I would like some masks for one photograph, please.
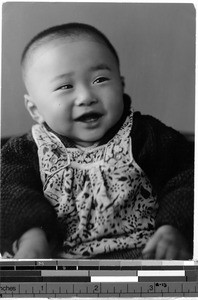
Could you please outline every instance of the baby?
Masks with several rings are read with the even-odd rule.
[[[1,253],[9,253],[15,258],[144,258],[167,259],[185,259],[192,258],[193,214],[193,155],[188,143],[182,135],[154,118],[133,111],[131,100],[124,92],[124,80],[120,73],[119,59],[115,49],[107,38],[95,28],[89,25],[77,23],[69,23],[47,29],[32,39],[23,52],[21,63],[24,82],[28,93],[25,97],[26,108],[36,123],[28,134],[10,140],[2,149],[2,201]]]

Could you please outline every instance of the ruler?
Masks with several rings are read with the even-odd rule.
[[[113,260],[109,261],[105,260],[49,260],[37,261],[4,260],[0,262],[0,273],[1,277],[0,290],[0,297],[4,298],[31,297],[91,297],[89,298],[98,297],[157,297],[198,297],[198,262],[188,261],[133,261],[129,260],[119,261]]]

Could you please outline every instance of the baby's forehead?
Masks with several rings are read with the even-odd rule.
[[[92,43],[98,43],[98,47],[100,47],[100,45],[104,47],[104,46],[108,48],[108,47],[105,43],[105,42],[100,39],[93,36],[85,35],[79,35],[79,36],[63,37],[61,36],[51,40],[47,40],[42,43],[41,43],[34,48],[32,52],[32,56],[36,53],[40,52],[44,50],[46,51],[54,48],[59,45],[70,45],[70,44],[74,45],[76,44],[78,48],[79,46],[75,43],[78,42],[83,42],[85,45],[86,43],[90,46],[88,47],[91,47]]]
[[[68,44],[80,41],[82,41],[85,43],[96,42],[108,48],[108,47],[102,39],[96,36],[88,34],[78,34],[80,35],[70,36],[56,36],[51,38],[47,37],[45,39],[35,42],[30,48],[26,56],[26,57],[23,68],[23,73],[27,73],[28,69],[31,68],[32,64],[36,61],[38,57],[42,55],[42,53],[46,53],[46,51],[49,51],[54,48],[59,44]]]

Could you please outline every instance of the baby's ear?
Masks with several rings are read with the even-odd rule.
[[[31,98],[32,97],[26,94],[24,96],[24,101],[26,108],[30,114],[32,118],[35,122],[40,123],[40,124],[44,122],[44,120],[42,116],[39,112],[37,107],[35,103]]]
[[[121,76],[121,80],[123,88],[124,91],[125,85],[125,80],[124,76]]]

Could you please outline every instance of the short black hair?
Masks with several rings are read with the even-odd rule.
[[[28,59],[29,54],[33,52],[41,46],[45,44],[58,38],[63,38],[67,37],[74,38],[78,36],[83,35],[90,37],[92,37],[98,41],[101,42],[107,46],[107,47],[111,52],[114,56],[117,62],[119,68],[119,58],[117,53],[114,47],[106,36],[100,31],[93,26],[87,24],[81,23],[65,23],[67,24],[63,24],[51,27],[39,33],[31,39],[29,43],[25,47],[21,57],[21,62],[22,70],[26,64],[26,62]]]

